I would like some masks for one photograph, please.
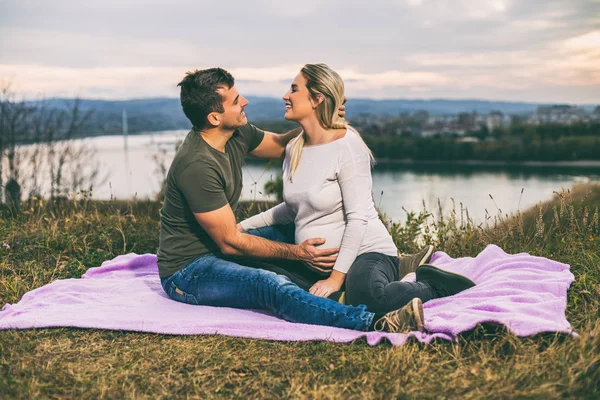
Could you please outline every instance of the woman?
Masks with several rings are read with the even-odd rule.
[[[337,112],[344,99],[344,85],[340,76],[324,64],[306,64],[296,77],[283,98],[286,107],[285,118],[299,123],[304,131],[287,145],[283,168],[284,202],[271,209],[241,222],[241,229],[248,231],[266,226],[294,224],[296,244],[313,237],[325,237],[324,248],[340,248],[330,277],[316,281],[309,289],[310,293],[326,298],[340,290],[345,282],[346,296],[345,301],[349,304],[364,304],[372,312],[383,313],[403,307],[410,302],[414,313],[422,315],[422,302],[445,295],[451,295],[474,285],[471,281],[460,276],[443,272],[431,266],[420,267],[417,271],[417,282],[400,282],[400,273],[396,247],[388,231],[379,218],[373,201],[371,171],[373,155],[359,135]]]

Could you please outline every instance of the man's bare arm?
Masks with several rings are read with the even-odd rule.
[[[314,247],[324,243],[326,239],[318,238],[309,239],[299,245],[294,245],[272,241],[259,237],[240,232],[236,227],[236,220],[231,208],[228,204],[215,211],[203,213],[194,213],[195,218],[216,243],[224,255],[247,256],[261,258],[278,258],[303,261],[313,268],[323,272],[329,272],[333,267],[337,258],[338,249],[318,249]]]
[[[289,142],[291,140],[300,134],[300,132],[303,130],[299,127],[282,134],[278,134],[270,132],[266,132],[262,141],[250,154],[256,157],[263,158],[273,158],[271,159],[281,158],[284,156],[285,148]],[[343,103],[338,110],[338,115],[343,118],[345,115],[345,107],[346,97],[344,97]]]
[[[285,152],[285,148],[289,141],[296,137],[303,130],[299,127],[282,134],[278,134],[270,132],[266,132],[261,142],[250,154],[257,157],[264,158],[282,158]]]

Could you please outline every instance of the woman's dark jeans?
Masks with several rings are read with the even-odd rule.
[[[416,297],[425,302],[434,298],[434,292],[428,284],[421,282],[400,282],[398,258],[378,253],[364,253],[356,258],[347,275],[345,282],[346,304],[353,305],[366,305],[369,311],[380,314],[399,309]],[[303,289],[307,290],[319,280],[325,279],[327,276],[308,269],[297,262],[284,261],[280,262],[262,262],[250,259],[241,261],[245,265],[251,266],[268,270],[284,275]],[[247,233],[275,241],[289,243],[294,243],[294,225],[284,225],[270,226],[251,230]],[[339,299],[340,291],[328,297],[334,300]]]
[[[433,289],[427,284],[423,282],[400,282],[398,257],[385,255],[380,253],[365,253],[358,256],[352,265],[346,277],[346,304],[354,305],[361,304],[366,305],[368,310],[375,313],[384,313],[401,308],[416,297],[425,302],[434,298]]]

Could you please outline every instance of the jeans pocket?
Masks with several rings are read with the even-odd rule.
[[[179,289],[174,282],[171,282],[168,289],[167,293],[171,299],[183,303],[195,305],[199,305],[197,298],[193,294],[187,293]]]

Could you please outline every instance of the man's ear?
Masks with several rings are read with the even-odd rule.
[[[208,114],[207,119],[208,123],[213,126],[219,126],[221,122],[220,114],[215,112],[212,112]]]

